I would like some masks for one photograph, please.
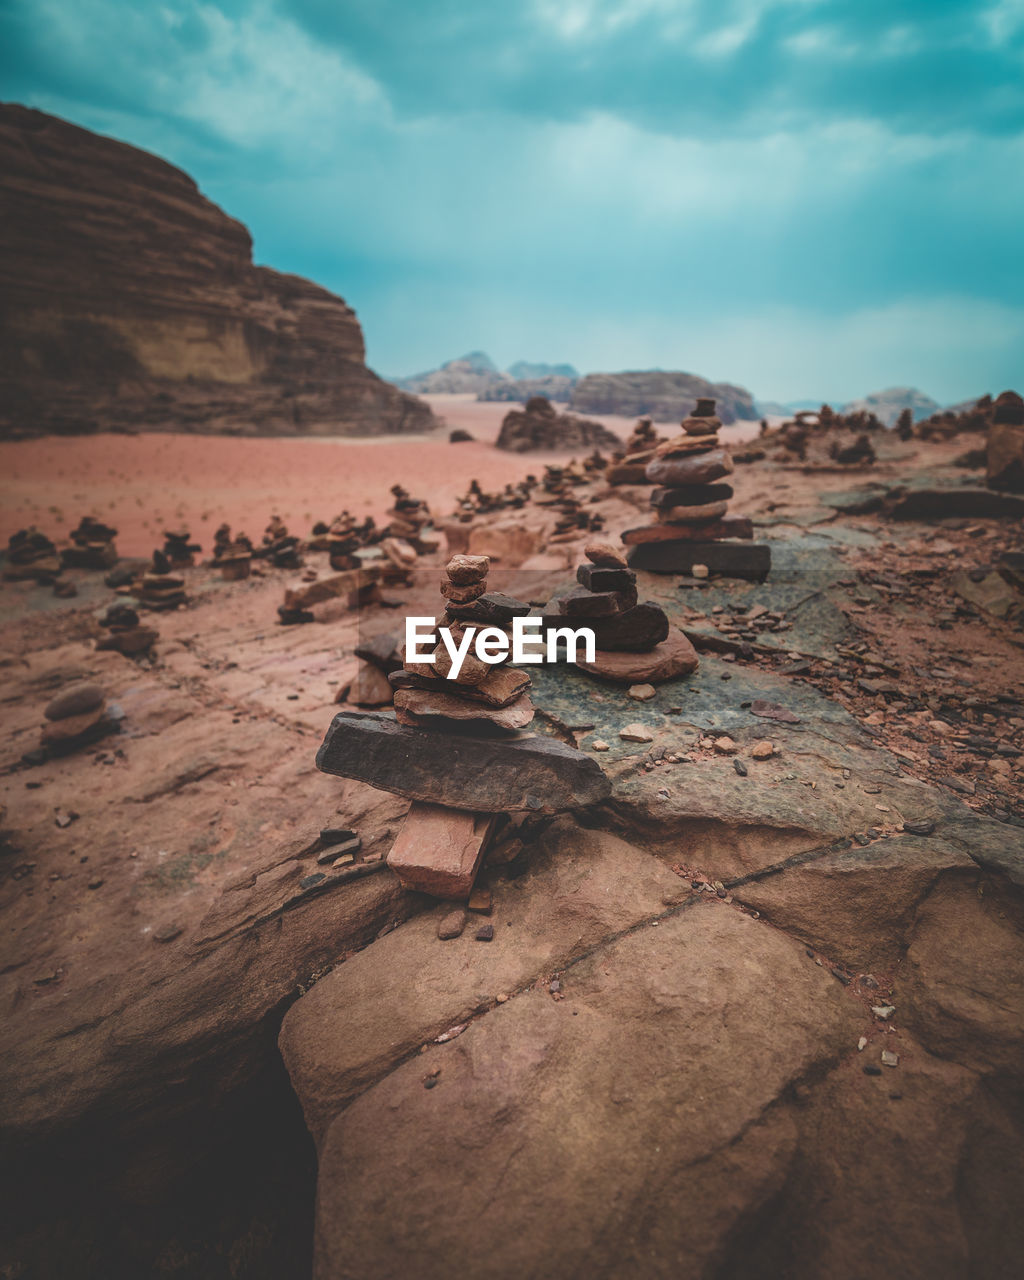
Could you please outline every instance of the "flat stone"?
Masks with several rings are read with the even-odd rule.
[[[475,600],[465,605],[457,605],[449,602],[446,612],[449,617],[464,621],[503,627],[507,627],[515,617],[528,615],[531,611],[531,605],[502,592],[486,592]]]
[[[592,592],[628,592],[635,589],[636,574],[625,568],[610,568],[581,563],[577,569],[577,581],[583,587]]]
[[[442,898],[461,899],[468,897],[496,820],[494,813],[476,813],[416,801],[410,808],[387,859],[387,865],[398,877],[404,888]]]
[[[356,657],[377,667],[387,675],[402,666],[402,658],[399,648],[401,641],[399,636],[391,631],[363,639],[356,645],[354,652]]]
[[[96,684],[88,682],[80,682],[69,686],[63,690],[49,702],[44,711],[46,719],[53,721],[80,716],[103,706],[104,700],[103,690]]]
[[[649,482],[670,487],[710,483],[733,472],[734,466],[732,458],[724,449],[716,448],[691,456],[655,457],[646,467],[646,475]]]
[[[144,625],[139,625],[121,629],[116,629],[97,641],[97,651],[115,651],[127,656],[145,651],[151,647],[160,636],[156,628]]]
[[[532,683],[528,672],[504,664],[493,666],[489,675],[476,686],[459,686],[459,696],[496,708],[504,708],[530,689]],[[437,677],[424,676],[418,672],[405,669],[392,673],[389,679],[394,689],[421,689],[451,694],[453,682]]]
[[[534,707],[528,695],[522,694],[503,707],[493,707],[475,699],[465,699],[450,693],[412,688],[395,690],[394,697],[395,713],[399,722],[406,725],[417,726],[440,720],[470,724],[482,727],[492,727],[504,732],[513,732],[525,728],[534,718]]]
[[[642,724],[638,723],[632,723],[622,728],[619,732],[620,739],[631,742],[643,743],[652,742],[654,736],[651,730]]]
[[[659,487],[652,490],[650,497],[651,505],[656,507],[691,506],[700,506],[712,503],[727,501],[733,497],[733,487],[725,482],[718,484],[697,484],[669,488]]]
[[[485,593],[485,581],[479,581],[461,585],[443,579],[440,584],[441,595],[456,605],[471,603]]]
[[[640,701],[647,701],[655,697],[657,692],[653,685],[648,683],[638,683],[629,687],[627,694],[630,698]]]
[[[700,660],[696,651],[684,634],[675,627],[669,627],[668,636],[658,644],[642,653],[629,653],[624,650],[597,649],[594,655],[594,662],[582,662],[577,658],[576,666],[594,676],[623,685],[647,684],[658,685],[667,680],[675,680],[676,676],[687,676],[698,667]]]
[[[101,705],[93,710],[85,712],[79,715],[67,716],[59,720],[49,722],[44,726],[40,741],[42,746],[49,747],[74,744],[80,739],[85,739],[99,727],[105,716],[104,706]]]
[[[477,941],[486,942],[492,941],[494,937],[494,926],[491,922],[479,926],[476,931],[474,936]]]
[[[657,508],[660,521],[667,523],[675,523],[703,525],[719,519],[727,513],[728,503],[723,500],[696,506],[661,506]]]
[[[592,757],[552,738],[536,736],[505,740],[423,730],[399,724],[388,716],[378,713],[342,712],[335,716],[316,758],[316,767],[323,772],[356,779],[383,790],[416,799],[481,812],[505,812],[526,811],[552,813],[599,803],[610,794],[610,782]]]
[[[642,545],[649,543],[716,540],[729,538],[738,539],[753,539],[753,524],[749,518],[728,516],[691,529],[677,524],[660,523],[627,530],[622,535],[622,542],[628,546]]]
[[[634,546],[629,553],[631,567],[662,573],[692,573],[695,565],[705,565],[712,574],[764,582],[771,568],[771,548],[766,544],[718,542],[679,542],[675,543],[653,543]]]
[[[567,617],[580,618],[606,617],[623,612],[636,604],[636,588],[631,585],[625,592],[611,591],[594,592],[581,585],[564,594],[553,598],[548,607],[548,612],[553,613],[557,612]]]

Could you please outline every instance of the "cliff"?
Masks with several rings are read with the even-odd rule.
[[[114,429],[171,430],[249,434],[380,434],[427,430],[439,425],[426,405],[380,379],[365,366],[363,335],[354,312],[343,300],[307,280],[254,265],[249,231],[203,196],[189,175],[152,155],[23,106],[0,104],[0,434],[7,436]]]
[[[724,423],[757,417],[752,396],[744,388],[725,383],[715,383],[688,373],[654,370],[616,373],[588,374],[577,383],[570,400],[570,407],[578,412],[630,416],[649,416],[658,421],[679,421],[692,412],[698,398],[711,397],[716,400],[718,415]]]

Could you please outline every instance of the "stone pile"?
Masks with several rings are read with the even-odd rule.
[[[107,629],[107,634],[98,640],[96,645],[97,651],[112,650],[130,656],[148,651],[159,636],[157,629],[151,626],[142,625],[135,609],[128,602],[120,601],[109,606],[100,618],[100,625]]]
[[[253,549],[252,543],[246,535],[240,534],[233,539],[229,524],[222,523],[214,534],[213,565],[221,570],[221,576],[226,580],[239,580],[247,578],[250,574]]]
[[[60,556],[62,567],[109,571],[117,563],[118,557],[115,540],[118,530],[90,516],[86,516],[81,519],[77,528],[71,532],[72,546],[63,549]]]
[[[262,559],[266,559],[276,568],[291,570],[301,568],[303,563],[300,551],[298,537],[291,535],[281,519],[275,513],[271,519],[263,534],[261,546],[254,552]]]
[[[830,458],[842,465],[870,465],[877,461],[875,450],[867,433],[859,433],[851,443],[845,444],[837,440],[831,442],[829,449]]]
[[[552,598],[545,609],[544,620],[546,627],[588,627],[594,631],[596,652],[593,663],[584,659],[582,647],[577,648],[576,666],[589,673],[619,683],[656,683],[695,671],[699,661],[696,652],[682,632],[670,626],[667,615],[660,605],[650,601],[638,603],[636,576],[617,549],[605,542],[590,542],[583,551],[587,562],[577,566],[577,586],[567,593]]]
[[[177,569],[193,567],[195,563],[195,556],[201,552],[201,545],[191,542],[191,536],[189,530],[182,528],[172,531],[165,531],[163,553],[166,557],[171,569]]]
[[[143,574],[137,593],[139,600],[146,608],[158,611],[174,609],[185,603],[184,579],[180,576],[172,573],[169,560],[165,553],[157,549],[153,554],[150,570]]]
[[[61,562],[54,543],[44,534],[33,526],[27,529],[18,531],[10,537],[7,548],[3,573],[4,578],[11,581],[24,580],[33,580],[41,584],[52,584],[61,572]]]
[[[523,729],[533,720],[534,710],[528,692],[531,685],[529,675],[504,663],[491,664],[469,652],[456,676],[449,678],[453,662],[443,642],[437,646],[430,663],[415,663],[406,658],[402,670],[391,675],[396,716],[400,723],[419,727],[460,725],[478,732],[512,732]],[[474,631],[484,626],[506,628],[517,613],[529,613],[529,606],[496,593],[487,593],[488,556],[455,555],[449,561],[440,587],[447,603],[440,625],[450,628],[454,640],[460,644],[467,630]]]
[[[533,717],[529,675],[506,664],[492,665],[469,652],[456,679],[448,680],[452,660],[442,643],[423,664],[406,659],[389,677],[395,691],[395,719],[380,713],[339,713],[332,723],[315,762],[321,771],[361,781],[413,800],[387,862],[406,888],[453,900],[468,900],[489,840],[503,815],[551,813],[598,803],[610,793],[608,780],[590,757],[551,738],[521,734]],[[467,629],[485,625],[506,628],[516,615],[530,611],[528,605],[486,590],[487,557],[456,555],[449,562],[442,588],[447,602],[443,622],[460,642]]]
[[[733,472],[733,460],[718,438],[721,422],[715,414],[715,400],[701,398],[691,416],[683,421],[680,435],[657,446],[645,470],[647,480],[657,486],[650,495],[657,522],[623,533],[623,542],[630,547],[628,562],[634,568],[669,573],[694,573],[702,577],[710,573],[763,581],[770,568],[770,547],[746,541],[754,536],[750,521],[726,517],[732,487],[724,479]]]
[[[66,687],[47,704],[44,711],[45,723],[41,733],[40,749],[48,755],[63,755],[96,741],[118,727],[107,706],[102,688],[90,682],[79,682]]]
[[[621,450],[615,453],[606,472],[606,479],[610,485],[634,484],[645,485],[649,483],[646,474],[646,467],[653,457],[656,449],[662,440],[649,417],[642,417],[638,421],[632,433]]]

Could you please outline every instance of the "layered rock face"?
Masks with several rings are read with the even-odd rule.
[[[250,434],[380,434],[432,429],[437,423],[427,406],[380,379],[365,366],[363,335],[353,310],[338,297],[304,279],[253,265],[249,231],[202,196],[192,178],[155,156],[19,105],[0,105],[0,434],[17,435],[114,429],[222,431]]]
[[[727,424],[740,419],[757,419],[753,397],[746,389],[726,383],[714,384],[694,374],[653,370],[616,373],[588,374],[577,383],[570,400],[571,407],[580,412],[629,416],[648,416],[657,421],[678,421],[690,415],[700,398],[713,398],[717,401],[719,416]]]

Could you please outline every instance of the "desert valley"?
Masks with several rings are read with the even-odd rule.
[[[1024,562],[1024,400],[1004,385],[946,407],[908,387],[814,409],[760,401],[744,387],[678,371],[579,371],[564,362],[497,366],[481,351],[390,382],[369,369],[357,313],[327,288],[253,264],[249,231],[164,160],[39,111],[0,105],[0,543],[2,1050],[3,1277],[205,1278],[569,1277],[1009,1280],[1024,1243]],[[593,630],[595,656],[532,666],[415,660],[402,646],[408,616],[444,618],[457,633],[527,618]]]

